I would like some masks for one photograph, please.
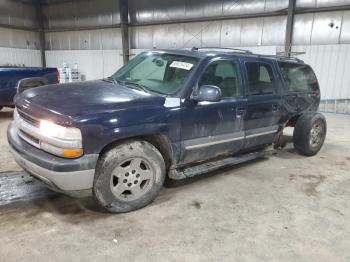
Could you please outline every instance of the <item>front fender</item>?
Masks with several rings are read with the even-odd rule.
[[[167,133],[167,125],[163,123],[156,123],[152,124],[143,124],[124,127],[116,127],[112,129],[107,129],[96,131],[89,134],[92,135],[92,133],[97,134],[92,137],[87,134],[87,136],[83,137],[84,150],[90,153],[92,152],[99,153],[107,146],[118,141],[123,140],[130,138],[143,136],[147,136],[157,134],[163,134]]]

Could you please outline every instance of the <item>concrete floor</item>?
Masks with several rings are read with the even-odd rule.
[[[259,160],[221,171],[203,178],[170,188],[164,188],[158,198],[148,207],[131,213],[114,215],[102,212],[91,199],[79,200],[56,194],[33,185],[17,166],[8,152],[5,130],[11,116],[10,112],[0,112],[0,173],[7,182],[18,188],[29,187],[27,194],[38,193],[26,198],[24,193],[9,204],[3,201],[0,210],[0,261],[241,261],[350,261],[350,117],[341,115],[326,115],[328,123],[328,136],[322,151],[315,157],[308,158],[297,155],[290,145],[283,151],[268,159]],[[0,190],[6,189],[6,185],[1,185]]]

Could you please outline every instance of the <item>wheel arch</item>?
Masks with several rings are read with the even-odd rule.
[[[154,146],[160,152],[164,159],[167,171],[170,169],[174,162],[173,160],[174,158],[174,154],[173,147],[170,140],[166,135],[159,133],[155,134],[143,135],[129,137],[113,141],[103,147],[99,154],[101,156],[106,152],[116,146],[124,143],[127,141],[131,141],[140,140],[148,142]]]
[[[284,126],[287,127],[295,127],[295,125],[297,121],[300,117],[303,114],[297,114],[290,116],[285,122]]]

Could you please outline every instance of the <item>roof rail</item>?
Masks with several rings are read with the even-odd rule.
[[[239,52],[244,54],[248,54],[252,55],[253,54],[259,57],[265,57],[274,58],[278,59],[282,61],[292,61],[300,63],[304,63],[304,61],[300,59],[295,57],[291,57],[278,54],[276,55],[269,55],[255,54],[252,52],[248,50],[234,48],[220,47],[193,47],[192,46],[191,51],[196,51],[208,49],[211,50],[215,49],[220,50],[222,50],[234,52]]]
[[[278,59],[282,61],[292,61],[300,63],[304,63],[304,61],[300,59],[295,57],[291,57],[279,55],[258,55],[264,57],[269,57]]]
[[[208,49],[211,50],[213,49],[222,50],[234,52],[238,52],[248,54],[254,54],[251,51],[247,50],[234,48],[218,47],[192,47],[191,51],[196,51]]]

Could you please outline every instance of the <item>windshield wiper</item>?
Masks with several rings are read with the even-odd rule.
[[[109,77],[105,78],[102,80],[113,83],[114,84],[119,84],[118,80],[112,77]]]
[[[138,83],[126,81],[120,81],[119,83],[123,84],[131,88],[132,88],[143,91],[147,93],[149,93],[149,90],[144,86]]]

